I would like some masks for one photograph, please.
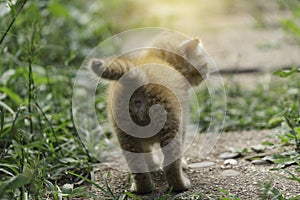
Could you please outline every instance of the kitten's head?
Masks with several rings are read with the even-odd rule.
[[[197,66],[201,66],[207,62],[205,50],[201,41],[198,37],[193,38],[195,39],[191,39],[185,40],[179,45],[178,50],[180,55],[187,59],[187,60],[193,62],[191,63]]]
[[[186,59],[203,74],[203,75],[207,73],[207,69],[208,59],[205,49],[201,41],[198,37],[194,37],[196,38],[185,40],[179,44],[178,49],[178,53]]]

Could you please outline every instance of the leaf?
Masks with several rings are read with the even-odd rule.
[[[288,144],[290,141],[291,140],[287,137],[280,135],[278,135],[276,136],[280,139],[281,143]]]
[[[127,200],[127,195],[125,194],[121,194],[118,199],[119,200]]]
[[[1,163],[0,162],[0,167],[3,168],[8,168],[9,170],[15,174],[19,173],[18,172],[18,167],[11,164]]]
[[[111,190],[107,180],[108,176],[109,178],[109,173],[105,173],[103,176],[104,182],[105,185],[107,190],[107,194],[113,199],[117,199],[116,198],[112,191]]]
[[[139,200],[137,196],[132,193],[128,191],[126,191],[125,194],[129,197],[134,199],[135,200]]]
[[[60,163],[61,162],[65,164],[72,163],[78,163],[79,161],[75,159],[70,157],[68,157],[60,159]]]
[[[15,117],[15,113],[11,107],[10,107],[6,104],[0,100],[0,107],[2,107],[6,109],[8,111],[13,115],[13,119]],[[2,125],[3,121],[1,121],[1,125]],[[2,128],[1,129],[2,131],[3,127],[1,126]]]
[[[297,153],[293,151],[290,152],[287,152],[287,153],[283,155],[277,154],[270,156],[265,157],[264,159],[272,162],[276,164],[278,164],[276,168],[272,170],[281,169],[285,168],[285,167],[290,165],[297,164],[300,160],[300,155]]]
[[[3,133],[4,126],[5,122],[5,113],[1,108],[0,113],[0,133]],[[0,138],[4,137],[2,135],[2,134],[0,134]]]
[[[269,146],[274,146],[274,143],[273,143],[269,141],[266,141],[262,142],[262,145]]]
[[[1,183],[0,184],[0,197],[1,197],[9,190],[14,190],[19,188],[30,183],[32,179],[32,176],[33,175],[24,173],[25,174],[19,174],[16,176],[10,179],[11,180],[4,181]]]
[[[10,98],[12,100],[16,103],[18,104],[22,104],[23,101],[21,97],[17,94],[8,88],[6,87],[2,87],[1,86],[0,91],[6,93]]]
[[[260,195],[261,199],[265,199],[280,200],[285,200],[283,196],[282,195],[282,194],[278,189],[273,186],[273,181],[267,181],[269,182],[261,183],[260,186]]]
[[[229,193],[228,191],[222,188],[217,188],[217,190],[218,190],[226,195],[230,194]]]
[[[7,3],[14,17],[15,15],[16,17],[17,12],[16,9],[15,2],[11,1],[7,1],[9,2]]]
[[[10,69],[4,72],[3,73],[0,79],[0,80],[4,86],[5,85],[6,85],[8,80],[14,75],[16,74],[16,70],[12,69]]]
[[[278,126],[282,123],[280,122],[283,122],[283,118],[281,117],[274,117],[270,119],[268,123],[270,125],[268,126],[274,127]]]
[[[295,127],[294,130],[296,131],[297,135],[299,135],[300,137],[300,125],[299,127]]]
[[[53,198],[54,200],[58,200],[59,198],[58,191],[56,187],[49,181],[48,180],[44,180],[44,183],[52,193],[53,194]]]
[[[98,184],[91,180],[87,178],[72,172],[68,172],[68,174],[70,174],[80,178],[85,181],[93,185],[97,188],[101,190],[103,193],[107,194],[107,191],[104,189]]]
[[[60,17],[69,18],[70,16],[68,9],[65,9],[67,8],[63,5],[59,3],[56,2],[52,3],[49,7],[49,11],[55,16]]]
[[[292,67],[294,68],[288,69],[279,70],[274,72],[273,71],[273,75],[276,75],[282,78],[285,78],[297,72],[300,72],[300,68]]]
[[[243,154],[247,154],[249,152],[248,148],[243,148],[241,152]]]
[[[291,177],[285,177],[288,179],[296,181],[299,183],[300,183],[300,177],[298,177],[289,171],[285,170],[285,172],[289,174]]]
[[[290,31],[298,36],[300,36],[300,27],[292,20],[282,20],[282,23],[288,31]]]
[[[73,192],[72,193],[72,197],[93,197],[93,199],[94,199],[98,196],[90,192],[86,192],[86,187],[83,186],[81,187],[74,188]]]
[[[12,177],[14,175],[12,173],[7,170],[0,168],[0,174],[5,174]]]
[[[299,200],[300,199],[300,195],[297,195],[297,196],[289,198],[289,200]]]
[[[65,66],[69,66],[69,63],[75,59],[76,57],[76,52],[75,51],[71,51],[69,56],[66,60],[64,64]]]

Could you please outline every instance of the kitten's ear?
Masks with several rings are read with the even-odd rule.
[[[196,38],[195,36],[193,40],[198,43],[202,44],[202,43],[199,37],[196,36]]]
[[[190,58],[201,54],[202,52],[200,51],[204,49],[200,48],[202,47],[202,43],[198,37],[193,38],[195,39],[189,39],[185,40],[180,44],[178,48],[178,52],[179,52],[181,56],[188,58]]]

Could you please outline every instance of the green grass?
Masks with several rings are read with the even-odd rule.
[[[78,197],[88,195],[84,187],[75,184],[83,177],[90,178],[91,164],[97,162],[87,151],[80,141],[73,123],[73,119],[71,111],[71,100],[74,71],[85,55],[93,46],[89,46],[109,34],[109,27],[105,24],[89,23],[88,31],[84,32],[87,27],[79,23],[77,17],[71,12],[80,12],[78,5],[52,0],[54,1],[19,1],[15,4],[9,1],[0,2],[3,6],[5,2],[12,8],[11,12],[1,17],[0,28],[1,26],[0,66],[0,150],[0,198],[13,199],[42,199],[49,197],[56,199],[60,196]],[[90,12],[88,18],[97,18],[98,13]],[[70,190],[66,189],[71,185],[76,185],[74,189]],[[100,37],[96,38],[91,36],[98,33]],[[69,173],[75,173],[81,176],[74,176]],[[69,34],[73,34],[71,38]]]
[[[299,78],[299,74],[293,74],[288,81],[282,78],[280,80],[256,85],[255,89],[244,87],[238,82],[232,82],[229,84],[225,84],[226,98],[226,111],[225,122],[223,128],[224,131],[229,131],[273,128],[279,126],[284,119],[283,117],[289,110],[293,110],[295,116],[298,105],[300,83]],[[212,104],[210,95],[208,90],[204,89],[199,93],[197,93],[198,100],[201,107],[201,113],[199,122],[200,132],[206,131],[212,119],[222,120],[224,116],[222,107],[224,102],[223,94],[217,91],[214,100],[214,106],[218,109],[212,110]],[[192,119],[195,123],[198,121],[196,112],[192,112]],[[291,109],[292,104],[295,108]]]
[[[112,34],[122,30],[122,26],[108,21],[111,9],[122,14],[113,17],[115,22],[136,7],[132,4],[117,0],[112,1],[104,0],[105,9],[96,3],[92,6],[88,6],[84,0],[73,2],[62,0],[36,1],[18,1],[14,5],[11,0],[0,1],[0,6],[6,3],[11,7],[11,11],[5,15],[1,16],[0,25],[0,159],[0,199],[42,199],[49,198],[53,199],[81,197],[92,197],[96,195],[89,191],[92,184],[99,189],[110,199],[126,199],[134,196],[130,193],[123,194],[119,197],[110,192],[107,182],[108,177],[104,177],[103,181],[107,187],[103,187],[92,181],[90,174],[93,164],[98,162],[82,143],[78,136],[74,125],[71,107],[72,89],[76,71],[85,57],[97,43]],[[293,145],[299,149],[299,90],[300,86],[298,73],[294,73],[287,81],[271,84],[269,89],[261,85],[255,89],[245,89],[240,84],[225,85],[227,97],[227,112],[224,131],[258,129],[263,129],[281,126],[286,130],[282,136],[282,142]],[[206,131],[211,118],[222,120],[222,113],[217,111],[212,113],[209,92],[203,89],[198,95],[202,111],[200,119],[200,131]],[[224,194],[223,199],[238,199],[233,195],[223,190]],[[214,103],[217,108],[222,106],[223,97],[219,96]],[[104,100],[103,96],[100,92],[96,104],[103,104]],[[103,108],[99,114],[100,120],[105,120],[105,112]],[[83,18],[78,18],[77,13],[83,13]],[[299,177],[291,176],[293,180],[298,181]],[[288,21],[285,26],[294,26]],[[168,193],[160,199],[167,199]],[[132,24],[138,23],[133,20]]]

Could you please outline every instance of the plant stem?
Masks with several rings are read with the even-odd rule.
[[[36,101],[35,104],[40,112],[41,112],[47,123],[50,128],[53,135],[60,151],[61,153],[62,157],[65,157],[62,149],[59,143],[57,136],[51,123],[42,109]]]
[[[4,153],[1,153],[0,159],[1,157],[1,159],[8,153],[9,149],[8,146],[8,142],[10,138],[13,134],[13,132],[15,129],[16,123],[18,118],[21,111],[20,108],[19,108],[16,113],[15,117],[12,123],[11,129],[10,130],[10,134],[9,132],[8,137],[5,141],[4,148],[2,148],[6,150],[2,152]]]
[[[28,63],[28,88],[29,86],[28,93],[28,106],[27,106],[30,117],[29,116],[30,128],[30,132],[33,136],[34,134],[33,125],[32,114],[33,116],[32,109],[32,102],[34,99],[33,93],[34,91],[35,86],[33,76],[32,64],[36,53],[38,48],[37,37],[38,31],[40,31],[41,30],[37,29],[37,23],[35,23],[32,28],[32,32],[30,36],[30,38],[28,38],[28,44],[26,53],[27,55],[26,59]]]
[[[21,5],[16,14],[10,23],[8,27],[4,33],[0,40],[0,45],[1,45],[8,33],[12,27],[14,23],[17,18],[17,17],[24,7],[27,1],[28,0],[24,0]]]
[[[292,123],[290,120],[290,118],[286,116],[284,116],[284,117],[286,121],[288,126],[289,126],[291,133],[294,137],[296,148],[294,149],[298,152],[300,148],[300,143],[298,139],[297,132],[296,132]]]
[[[29,89],[28,93],[29,91],[28,98],[28,111],[30,115],[29,119],[30,125],[30,132],[33,136],[33,125],[32,114],[31,103],[32,99],[32,95],[34,84],[32,74],[32,63],[31,59],[28,59],[28,63],[29,71],[28,75],[29,81]]]

